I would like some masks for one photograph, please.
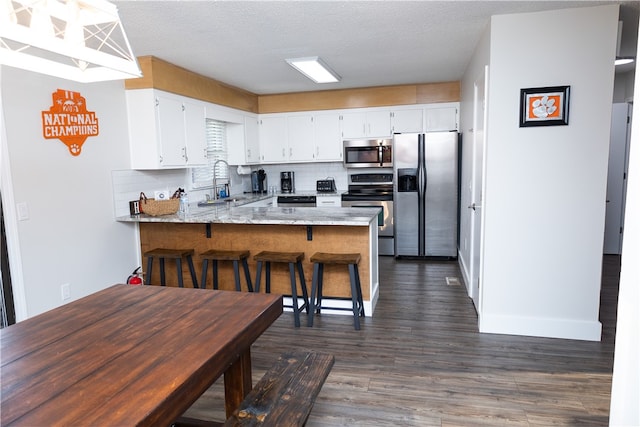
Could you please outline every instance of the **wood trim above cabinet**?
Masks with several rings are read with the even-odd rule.
[[[252,93],[198,74],[150,55],[137,58],[143,74],[142,78],[125,80],[125,90],[153,88],[212,103],[255,113],[258,113],[258,96]]]
[[[376,87],[281,94],[267,95],[261,95],[258,99],[260,114],[269,113],[342,109],[437,103],[446,102],[458,102],[460,98],[460,82],[454,82]]]
[[[125,80],[125,90],[153,88],[212,103],[259,114],[375,107],[452,102],[460,102],[460,81],[375,87],[263,95],[257,95],[247,91],[201,75],[152,56],[145,56],[137,58],[143,74],[142,78]]]

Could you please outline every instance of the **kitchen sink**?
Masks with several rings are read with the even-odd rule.
[[[220,199],[216,200],[211,200],[201,201],[197,203],[198,207],[207,207],[225,204],[225,199]]]
[[[202,201],[198,202],[198,207],[205,207],[221,205],[232,202],[236,202],[241,201],[247,199],[244,197],[229,197],[227,198],[214,200],[210,200]]]

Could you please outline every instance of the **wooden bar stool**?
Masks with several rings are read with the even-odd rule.
[[[219,250],[209,250],[200,255],[203,261],[202,267],[201,288],[206,288],[206,278],[208,266],[208,261],[212,260],[213,278],[213,289],[218,289],[218,261],[232,261],[233,263],[235,283],[236,291],[241,291],[239,267],[239,262],[242,262],[247,287],[249,292],[253,292],[253,287],[247,261],[250,251]]]
[[[166,285],[165,274],[165,259],[174,259],[176,263],[176,267],[179,287],[184,287],[182,269],[182,260],[186,259],[188,264],[192,280],[193,287],[198,289],[198,285],[192,257],[194,253],[194,249],[175,249],[158,248],[147,251],[142,255],[147,258],[147,285],[151,284],[153,259],[158,258],[160,262],[160,278],[162,287]]]
[[[304,309],[309,313],[309,300],[303,271],[302,262],[304,258],[304,252],[278,252],[262,251],[253,257],[257,262],[257,268],[255,286],[255,292],[259,292],[262,267],[263,262],[266,263],[266,285],[265,292],[270,293],[270,285],[271,281],[270,277],[271,267],[271,263],[288,263],[290,274],[292,301],[292,307],[294,314],[294,322],[296,327],[300,327],[300,320],[299,313]],[[298,306],[298,299],[295,274],[295,267],[297,267],[302,294],[304,301],[302,305]]]
[[[354,326],[355,330],[360,330],[360,322],[359,317],[364,315],[364,308],[358,265],[361,258],[360,254],[356,253],[350,254],[325,253],[317,252],[309,260],[314,263],[310,304],[310,310],[308,310],[308,327],[313,326],[313,320],[315,312],[320,313],[322,307],[323,289],[323,273],[325,264],[348,265],[350,280],[352,308],[330,308],[337,310],[352,310]]]

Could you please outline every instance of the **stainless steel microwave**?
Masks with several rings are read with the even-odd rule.
[[[344,166],[348,168],[365,167],[393,167],[392,156],[392,139],[356,139],[343,141],[344,154],[343,158]]]

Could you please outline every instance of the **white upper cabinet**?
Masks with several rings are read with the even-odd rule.
[[[285,115],[276,114],[274,115],[261,115],[260,120],[259,133],[261,162],[268,163],[279,163],[288,161],[288,145],[287,140],[288,136],[287,119]]]
[[[186,151],[185,158],[187,166],[200,165],[204,165],[208,163],[207,152],[206,127],[204,103],[193,100],[185,99],[183,101],[186,144]]]
[[[288,153],[286,153],[287,160],[293,162],[302,162],[313,161],[315,157],[314,134],[314,117],[311,115],[303,115],[301,116],[287,116],[287,123],[288,137],[287,139]]]
[[[424,112],[424,108],[419,108],[415,109],[408,109],[396,110],[391,112],[391,128],[392,133],[418,133],[423,132],[424,128],[423,122]]]
[[[425,131],[429,132],[434,131],[445,131],[458,130],[458,109],[457,105],[450,105],[452,106],[430,107],[425,109],[425,119],[426,127]]]
[[[186,140],[183,105],[181,100],[169,98],[160,95],[156,95],[156,105],[157,123],[161,165],[167,167],[178,167],[186,164],[185,156],[186,146]]]
[[[326,114],[318,114],[314,116],[314,121],[313,144],[316,150],[315,157],[317,161],[342,161],[342,143],[340,121],[340,115],[337,113],[328,113]]]
[[[390,110],[376,110],[374,111],[344,112],[342,115],[342,138],[347,139],[369,137],[373,138],[382,137],[387,137],[391,136],[391,131]]]
[[[144,169],[177,168],[204,165],[206,161],[205,110],[204,104],[194,100],[151,89],[126,90],[131,157],[131,165],[133,169]]]
[[[296,113],[292,114],[284,113],[265,114],[260,116],[259,134],[261,158],[262,163],[301,163],[317,161],[342,161],[342,144],[339,112],[334,113],[316,113],[304,114]]]
[[[260,163],[259,152],[258,120],[257,116],[246,112],[215,104],[207,103],[207,107],[206,118],[220,121],[225,123],[227,160],[230,165],[243,165],[256,163]]]
[[[260,162],[260,151],[259,128],[259,123],[257,117],[251,117],[247,116],[244,118],[245,128],[245,144],[246,154],[245,159],[247,164],[256,164]]]

